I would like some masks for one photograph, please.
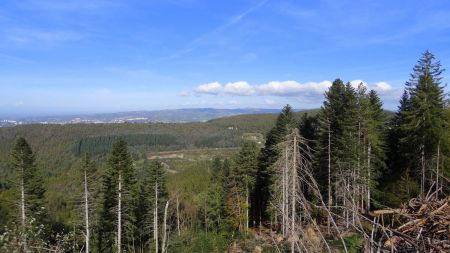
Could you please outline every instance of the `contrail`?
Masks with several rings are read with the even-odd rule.
[[[212,35],[220,33],[230,27],[237,24],[244,18],[261,7],[266,4],[270,0],[263,0],[240,14],[233,17],[223,24],[217,27],[211,31],[203,34],[199,36],[191,41],[182,49],[166,57],[161,58],[164,60],[169,60],[177,58],[182,56],[194,50],[197,45],[201,42],[205,40]]]

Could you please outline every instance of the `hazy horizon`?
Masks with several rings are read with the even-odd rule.
[[[270,107],[263,108],[255,107],[238,107],[234,108],[224,107],[192,107],[188,108],[187,107],[183,108],[157,109],[139,110],[117,111],[102,111],[94,112],[96,111],[76,112],[78,111],[70,112],[71,111],[63,112],[47,112],[34,113],[30,112],[18,113],[14,113],[4,114],[0,113],[0,119],[4,119],[15,118],[15,119],[39,117],[62,117],[69,116],[67,117],[78,116],[89,116],[107,114],[114,114],[140,112],[161,112],[165,111],[188,110],[249,110],[254,110],[281,111],[282,108]],[[294,111],[300,111],[305,110],[316,109],[318,108],[293,108]]]

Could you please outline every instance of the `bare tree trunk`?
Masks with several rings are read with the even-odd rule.
[[[22,161],[21,164],[21,173],[22,171],[21,178],[21,223],[22,231],[25,232],[26,223],[25,204],[25,196],[24,173],[24,167]],[[28,252],[27,242],[26,240],[26,236],[23,236],[22,240],[24,252]]]
[[[88,191],[87,172],[85,167],[84,176],[84,195],[85,203],[85,252],[88,253],[89,253],[89,243],[90,237],[89,218],[89,208],[88,195]]]
[[[24,180],[24,169],[22,168],[21,186],[21,223],[22,229],[25,229],[26,220],[25,209],[25,197]]]
[[[367,203],[365,203],[367,197],[368,187],[368,181],[367,174],[369,173],[364,173],[364,176],[362,171],[361,170],[361,181],[366,183],[361,185],[361,197],[360,195],[361,203],[361,207],[363,210],[367,207]],[[363,149],[364,154],[366,154],[366,150],[369,148],[366,149],[366,136],[363,136]],[[371,155],[367,155],[365,158],[363,155],[363,160],[362,165],[363,164],[367,163],[364,160],[366,158]],[[369,168],[368,169],[369,171]]]
[[[421,195],[424,196],[425,192],[425,157],[424,150],[424,146],[422,143],[421,148]]]
[[[282,231],[283,237],[286,237],[286,218],[287,208],[286,210],[287,196],[286,192],[287,184],[287,177],[286,172],[288,168],[288,152],[286,148],[285,155],[285,165],[282,172]]]
[[[331,176],[331,129],[330,122],[328,122],[328,209],[331,210],[332,203]],[[327,221],[328,233],[330,233],[330,216],[328,216]]]
[[[247,186],[246,191],[246,232],[248,232],[249,228],[249,190]]]
[[[167,201],[165,206],[163,222],[163,238],[162,242],[161,251],[163,253],[165,253],[167,241],[167,214],[169,203],[169,201]]]
[[[242,201],[236,189],[236,193],[238,208],[238,214],[239,220],[238,218],[239,222],[238,231],[242,231],[242,215],[241,208],[242,202],[240,201]],[[206,220],[206,215],[205,217],[205,222]],[[207,230],[206,231],[207,233]]]
[[[291,237],[292,235],[291,242],[291,253],[295,253],[295,235],[296,237],[295,230],[295,213],[296,209],[295,205],[297,200],[296,191],[296,187],[297,169],[296,171],[297,165],[296,159],[297,157],[297,137],[298,136],[294,135],[294,148],[292,170],[292,179],[291,208],[291,216],[292,214],[291,223]]]
[[[360,203],[359,201],[361,194],[362,196],[362,187],[361,172],[361,157],[363,153],[364,155],[364,148],[362,152],[361,151],[361,123],[362,122],[358,121],[358,144],[357,148],[358,152],[357,153],[358,157],[357,161],[357,171],[355,172],[354,179],[354,194],[353,198],[356,205],[356,209],[357,211]],[[360,206],[363,208],[364,210],[364,206]],[[355,220],[355,217],[353,217],[353,220]]]
[[[371,144],[369,141],[368,145],[368,149],[367,166],[367,187],[367,207],[367,211],[370,211],[371,201],[371,191],[370,187],[371,177]]]
[[[350,191],[349,183],[348,182],[346,177],[344,180],[344,211],[345,223],[345,227],[348,228],[348,216],[347,199],[347,195]]]
[[[180,223],[179,208],[179,200],[177,195],[176,202],[177,200],[176,204],[177,220],[177,226],[178,236],[182,235],[181,234],[180,229]]]
[[[159,252],[158,241],[158,184],[156,181],[155,186],[155,199],[154,216],[154,234],[155,248],[155,252],[157,253]]]
[[[204,215],[205,229],[207,235],[208,232],[208,228],[207,213],[207,208],[206,201],[205,199],[204,206]],[[241,230],[241,222],[240,220],[239,230]],[[240,211],[239,214],[240,215],[241,215]]]
[[[436,170],[436,194],[438,194],[439,188],[439,167],[440,151],[440,139],[438,143],[437,153]]]
[[[117,252],[120,253],[121,251],[121,214],[122,188],[122,177],[121,172],[119,172],[118,187],[118,217],[117,236]]]

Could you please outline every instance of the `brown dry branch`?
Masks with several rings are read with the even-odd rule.
[[[421,252],[450,252],[450,197],[443,199],[438,199],[434,194],[430,194],[424,198],[413,198],[408,203],[404,204],[400,210],[395,210],[392,214],[398,216],[398,222],[388,229],[393,232],[394,236],[384,241],[384,247],[389,248],[393,246],[400,252],[410,252],[415,250]],[[382,210],[377,213],[388,213],[390,212]]]

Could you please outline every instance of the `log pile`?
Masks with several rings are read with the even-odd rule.
[[[392,248],[397,252],[450,252],[450,198],[438,200],[436,197],[428,197],[426,198],[416,198],[412,199],[399,210],[396,210],[395,218],[398,219],[393,227],[389,228],[391,236],[384,241],[384,246],[387,250]]]

